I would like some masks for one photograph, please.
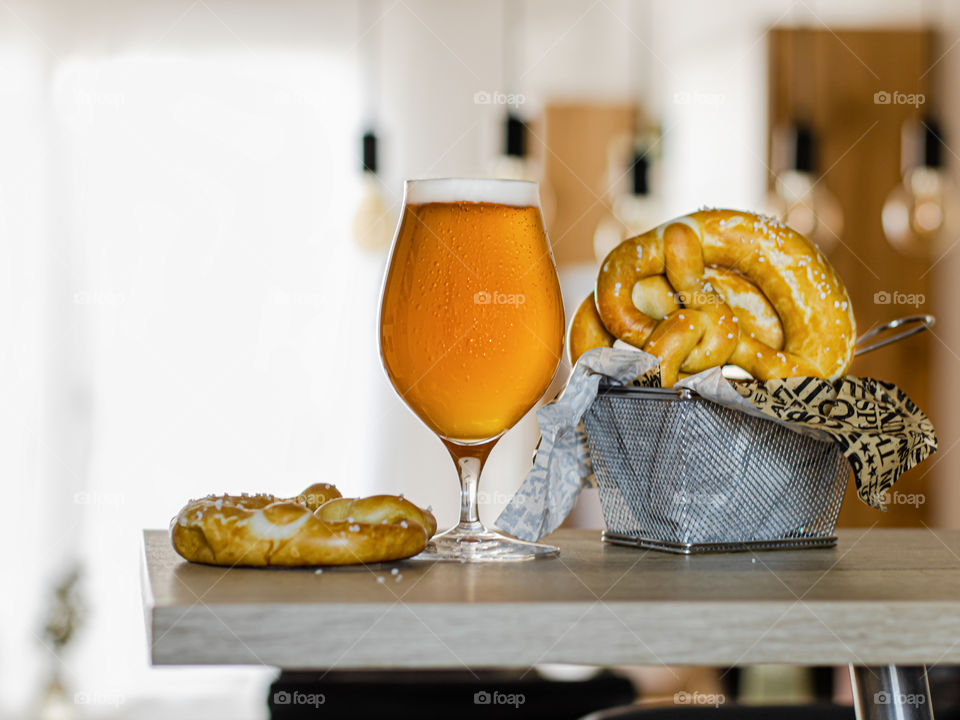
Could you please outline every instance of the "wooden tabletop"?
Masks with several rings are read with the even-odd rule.
[[[536,663],[741,665],[772,662],[810,665],[960,663],[960,531],[923,530],[841,530],[837,548],[697,556],[679,556],[601,544],[598,531],[558,531],[549,540],[561,546],[561,558],[514,564],[452,564],[409,561],[371,568],[309,570],[217,568],[187,563],[173,552],[166,531],[145,531],[144,602],[153,664],[268,664],[290,669],[528,667]]]

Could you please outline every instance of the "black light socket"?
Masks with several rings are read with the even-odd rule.
[[[938,169],[943,166],[942,148],[943,144],[941,140],[942,136],[939,125],[936,120],[928,117],[923,120],[922,146],[921,150],[923,166]]]
[[[635,195],[648,195],[650,191],[649,184],[649,164],[646,158],[646,152],[635,152],[631,169],[632,185],[632,193]]]
[[[816,152],[815,140],[812,128],[805,124],[798,124],[794,126],[794,147],[793,168],[799,172],[814,173],[816,164],[815,159],[815,150]]]
[[[526,155],[526,125],[520,118],[508,112],[506,119],[505,132],[505,154],[511,157],[524,158]]]
[[[374,132],[368,131],[363,135],[362,142],[362,167],[363,171],[376,174],[378,170],[377,137]]]

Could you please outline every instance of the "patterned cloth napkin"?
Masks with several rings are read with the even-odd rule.
[[[938,440],[932,423],[914,402],[895,385],[874,379],[845,376],[834,384],[820,378],[790,378],[763,382],[757,381],[733,385],[735,390],[765,415],[793,427],[802,427],[819,430],[828,434],[847,459],[853,471],[859,498],[875,509],[886,510],[883,497],[902,473],[918,464],[938,449]]]
[[[659,385],[658,360],[648,353],[603,348],[588,351],[578,361],[564,391],[556,400],[541,407],[537,412],[541,438],[532,468],[510,502],[497,519],[496,525],[514,536],[528,540],[536,540],[555,530],[572,510],[584,484],[589,485],[593,473],[585,437],[580,427],[582,417],[597,395],[599,383],[603,378],[613,384],[627,384],[646,374],[656,376],[655,384]]]
[[[767,381],[729,382],[717,367],[681,380],[676,386],[689,388],[710,401],[748,413],[772,419],[799,433],[831,437],[853,468],[858,495],[866,504],[884,511],[883,495],[905,471],[919,463],[937,449],[937,438],[931,421],[897,386],[870,378],[844,377],[835,384],[816,378],[793,378]],[[660,384],[657,359],[641,351],[602,348],[589,351],[580,358],[560,398],[540,408],[537,414],[542,438],[532,468],[517,492],[495,522],[498,527],[522,539],[536,540],[558,528],[572,509],[582,488],[591,484],[593,475],[581,420],[597,394],[601,379],[612,385],[635,384],[654,387]]]

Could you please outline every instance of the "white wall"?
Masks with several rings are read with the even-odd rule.
[[[45,559],[34,568],[27,555],[10,558],[23,590],[2,597],[4,616],[25,619],[0,626],[0,708],[24,703],[45,653],[35,643],[45,585],[75,546],[88,568],[86,591],[93,602],[87,628],[70,661],[74,680],[87,691],[158,695],[189,684],[224,689],[231,678],[255,698],[268,676],[215,671],[147,671],[137,577],[139,528],[163,526],[187,496],[226,489],[294,492],[315,479],[332,480],[349,492],[399,491],[436,509],[443,524],[454,521],[456,501],[455,473],[439,442],[401,405],[378,367],[375,316],[383,257],[362,254],[349,244],[349,212],[358,192],[355,149],[362,117],[356,78],[361,21],[355,7],[345,3],[291,0],[269,4],[220,0],[180,5],[147,0],[125,3],[9,0],[0,10],[0,154],[0,236],[5,298],[0,325],[5,333],[3,426],[16,449],[0,455],[0,465],[26,508],[7,525],[17,545],[33,547]],[[669,213],[705,205],[759,206],[763,196],[765,144],[765,28],[776,21],[872,25],[916,24],[921,3],[760,3],[665,2],[529,0],[522,5],[523,39],[512,89],[501,64],[503,5],[385,0],[374,31],[384,39],[379,68],[384,184],[396,203],[405,177],[482,174],[499,147],[500,107],[473,103],[475,91],[522,91],[532,114],[551,98],[625,99],[642,88],[664,127],[664,203]],[[490,499],[482,516],[491,521],[527,468],[536,433],[530,416],[493,453],[483,485]],[[945,378],[956,374],[957,321],[941,317],[939,361]],[[950,84],[943,93],[952,137],[960,137],[960,96]],[[943,522],[960,519],[960,491],[953,490]],[[960,70],[960,49],[945,57],[942,78]],[[957,37],[960,15],[952,8],[946,46]],[[937,272],[946,279],[955,270],[952,256]],[[940,434],[960,437],[960,417]],[[942,451],[943,463],[953,469],[960,456]]]

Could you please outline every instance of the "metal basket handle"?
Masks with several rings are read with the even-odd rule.
[[[868,331],[858,338],[856,343],[855,356],[860,356],[904,339],[908,337],[930,329],[935,323],[935,316],[927,314],[921,314],[899,318],[880,325]],[[912,326],[898,333],[864,346],[865,342],[881,334],[906,325]]]

